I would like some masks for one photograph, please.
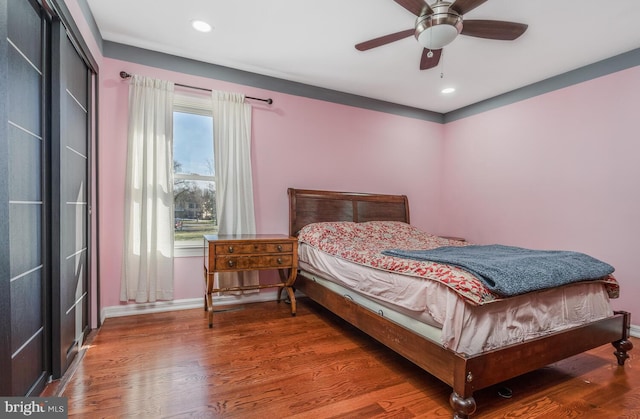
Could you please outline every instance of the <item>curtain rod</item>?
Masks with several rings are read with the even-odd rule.
[[[210,89],[199,87],[182,84],[176,83],[173,85],[192,89],[207,91],[211,92],[213,90],[211,89]],[[245,96],[246,99],[250,99],[255,100],[266,102],[268,104],[272,104],[273,100],[270,98],[265,99],[247,96]],[[131,77],[132,75],[124,71],[119,72],[121,78],[126,79]]]

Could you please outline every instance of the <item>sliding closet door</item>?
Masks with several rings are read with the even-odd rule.
[[[52,163],[53,185],[52,236],[54,240],[52,247],[52,261],[53,375],[58,378],[64,373],[73,359],[89,330],[89,234],[88,230],[89,210],[89,178],[88,174],[90,154],[90,89],[91,73],[83,60],[77,52],[61,24],[54,22],[52,32],[52,78],[54,82],[52,88]]]
[[[0,61],[2,65],[0,72],[0,125],[2,130],[0,139],[0,282],[0,395],[38,395],[43,388],[48,376],[47,348],[48,330],[45,320],[48,273],[47,275],[45,216],[45,148],[46,134],[44,117],[46,60],[44,55],[47,23],[36,4],[28,1],[0,0]]]

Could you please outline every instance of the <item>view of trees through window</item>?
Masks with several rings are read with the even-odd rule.
[[[191,243],[201,245],[203,234],[212,234],[217,232],[215,185],[215,175],[213,145],[213,122],[211,116],[186,112],[174,111],[173,151],[174,155],[174,191],[175,241],[177,245],[183,245]]]

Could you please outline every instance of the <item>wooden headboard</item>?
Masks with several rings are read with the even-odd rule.
[[[308,224],[316,222],[349,221],[359,222],[374,221],[400,221],[409,223],[409,209],[407,197],[403,195],[390,195],[311,190],[288,188],[289,202],[289,235],[296,236],[301,228]]]

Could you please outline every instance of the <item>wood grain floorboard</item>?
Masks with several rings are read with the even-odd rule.
[[[204,310],[188,310],[108,319],[89,344],[83,357],[59,394],[68,398],[69,418],[357,418],[450,418],[452,413],[448,403],[450,388],[311,301],[302,297],[295,317],[291,317],[288,304],[272,302],[253,304],[215,314],[213,329],[208,328]],[[513,398],[505,399],[497,395],[498,385],[475,393],[478,409],[472,418],[640,418],[640,372],[636,362],[640,341],[633,338],[634,347],[624,368],[618,367],[611,346],[607,345],[502,383],[513,391]]]

